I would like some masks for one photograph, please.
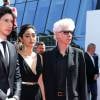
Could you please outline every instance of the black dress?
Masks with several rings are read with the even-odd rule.
[[[20,67],[21,74],[22,80],[22,82],[33,82],[37,83],[37,84],[33,85],[30,85],[22,84],[22,87],[20,100],[42,100],[42,98],[40,88],[39,86],[37,82],[38,82],[38,79],[40,75],[42,72],[42,67],[40,55],[37,55],[37,61],[36,70],[37,74],[34,74],[32,71],[32,70],[23,58],[19,53],[18,56]]]

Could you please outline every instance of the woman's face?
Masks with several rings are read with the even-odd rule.
[[[6,38],[11,32],[13,27],[13,16],[10,14],[6,14],[0,18],[0,37]]]
[[[27,29],[23,35],[23,38],[22,36],[21,40],[25,47],[33,47],[35,45],[36,41],[36,35],[35,31],[31,28],[30,28],[28,29]]]

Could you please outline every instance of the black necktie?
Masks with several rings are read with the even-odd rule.
[[[6,41],[2,41],[4,42],[1,42],[3,46],[5,59],[5,62],[8,68],[9,61],[8,63],[8,56],[6,46],[6,44],[7,46]]]

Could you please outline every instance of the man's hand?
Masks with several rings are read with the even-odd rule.
[[[95,74],[94,76],[94,80],[97,80],[98,76],[98,74]]]

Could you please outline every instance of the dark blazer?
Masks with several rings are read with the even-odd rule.
[[[86,66],[87,80],[88,83],[90,84],[95,82],[97,81],[93,79],[95,74],[99,74],[98,61],[98,56],[96,55],[94,55],[93,59],[94,57],[94,61],[95,65],[94,66],[93,62],[87,52],[85,52],[85,56]]]
[[[97,54],[95,52],[93,56],[95,65],[96,74],[99,74],[99,64],[98,61],[99,63],[99,58]]]
[[[1,50],[0,53],[0,100],[5,100],[6,96],[7,98],[6,92],[7,94],[7,89],[9,88],[11,89],[11,93],[10,93],[9,97],[18,96],[18,97],[20,96],[21,84],[21,77],[20,73],[19,66],[17,58],[17,53],[15,48],[14,45],[9,42],[7,42],[7,44],[9,52],[9,66],[7,67],[5,63],[6,63],[4,60],[3,56],[2,55]]]
[[[74,47],[70,47],[69,45],[68,60],[68,65],[66,67],[68,66],[67,73],[68,73],[67,76],[66,80],[68,84],[65,85],[67,85],[66,90],[67,91],[69,92],[65,94],[69,94],[70,95],[66,95],[66,100],[83,100],[87,100],[87,92],[86,79],[85,62],[84,58],[83,54],[84,55],[82,51],[81,50]],[[43,68],[44,70],[43,75],[45,87],[46,96],[46,100],[57,100],[56,95],[56,84],[57,86],[56,77],[56,67],[57,51],[57,47],[52,50],[53,51],[48,51],[43,54]],[[68,88],[70,89],[67,90],[67,88]],[[68,96],[68,99],[67,98]]]

